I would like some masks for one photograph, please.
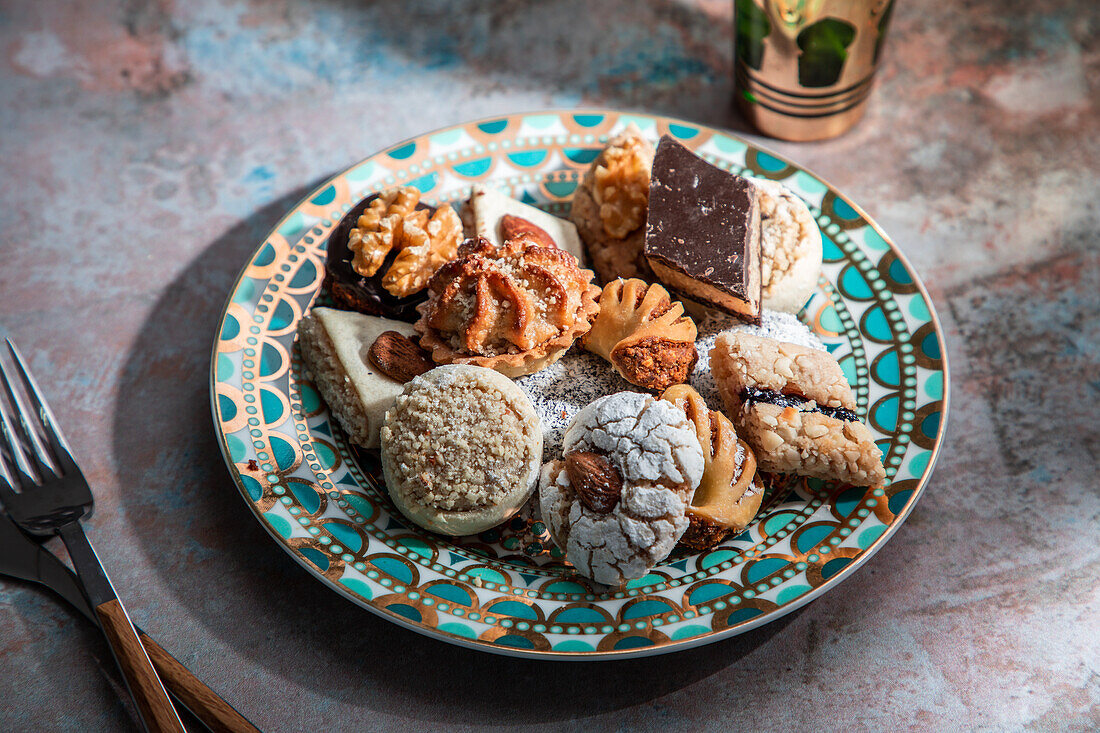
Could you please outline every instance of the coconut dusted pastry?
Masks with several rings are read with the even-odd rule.
[[[683,304],[671,301],[667,291],[658,284],[650,285],[639,279],[616,279],[605,286],[599,300],[600,310],[591,329],[582,339],[584,348],[607,359],[624,379],[636,385],[659,391],[687,380],[698,358],[695,343],[697,332],[694,322],[684,314]]]
[[[739,440],[733,425],[725,415],[709,409],[701,396],[690,385],[680,384],[666,389],[660,398],[679,406],[692,422],[703,451],[705,471],[686,514],[691,524],[679,541],[680,546],[696,552],[709,549],[730,535],[742,531],[758,512],[764,494],[762,480],[757,476],[755,456],[745,441]]]
[[[530,374],[554,362],[569,349],[575,339],[587,332],[598,309],[599,287],[592,284],[593,272],[579,268],[574,257],[560,248],[542,246],[528,236],[520,236],[497,246],[484,239],[468,240],[459,249],[457,258],[443,266],[429,282],[429,301],[417,307],[421,316],[414,326],[421,335],[420,345],[429,350],[437,363],[462,363],[488,367],[512,377]]]
[[[526,502],[537,483],[542,453],[542,434],[539,420],[529,399],[512,381],[492,370],[467,365],[440,366],[410,381],[387,414],[380,435],[382,466],[391,498],[406,517],[427,529],[449,535],[466,535],[484,531],[510,517]]]
[[[640,393],[620,392],[597,399],[578,413],[565,435],[563,459],[545,463],[540,476],[540,507],[552,537],[579,573],[613,587],[644,576],[655,564],[665,558],[688,527],[687,508],[703,474],[704,456],[693,426],[682,411],[670,403]]]
[[[635,125],[631,125],[608,142],[607,146],[594,161],[575,191],[570,214],[588,251],[593,268],[602,283],[607,283],[618,277],[639,277],[652,280],[652,273],[643,253],[651,168],[655,149]]]
[[[761,278],[763,307],[797,314],[812,295],[821,272],[822,258],[821,233],[806,203],[779,182],[765,179],[749,178],[755,188],[760,210],[761,226]]]
[[[770,472],[789,473],[839,481],[860,486],[882,486],[885,478],[880,451],[870,432],[855,413],[855,397],[839,365],[831,355],[821,351],[739,332],[729,332],[718,335],[710,356],[710,365],[729,416],[737,427],[738,434],[753,447],[760,470]]]

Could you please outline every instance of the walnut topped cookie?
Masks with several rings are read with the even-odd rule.
[[[324,286],[339,306],[364,313],[411,322],[416,319],[415,306],[427,298],[424,290],[428,281],[441,264],[453,258],[462,237],[462,222],[450,206],[431,207],[420,201],[420,192],[414,187],[388,189],[368,197],[351,209],[333,230],[328,239]]]
[[[593,272],[579,268],[575,257],[560,248],[543,246],[525,234],[497,246],[484,239],[467,240],[459,249],[457,258],[440,268],[429,284],[429,300],[417,307],[421,316],[414,326],[421,335],[420,343],[437,363],[462,363],[488,367],[512,377],[533,373],[560,358],[576,339],[588,331],[598,309],[599,287],[592,284]]]
[[[655,152],[652,145],[632,123],[623,132],[612,138],[593,163],[574,193],[571,216],[587,248],[592,266],[601,282],[608,283],[618,277],[639,277],[652,280],[652,273],[642,251],[644,242],[651,169]]]
[[[601,583],[615,586],[640,577],[669,554],[689,525],[685,512],[703,475],[704,457],[693,425],[676,405],[640,393],[620,392],[596,400],[578,413],[565,436],[563,459],[544,464],[540,479],[540,507],[552,537],[580,573]]]
[[[410,381],[387,414],[380,435],[382,464],[390,497],[407,518],[426,529],[448,535],[463,535],[481,532],[507,519],[525,503],[537,483],[542,454],[542,434],[539,419],[529,399],[512,381],[492,370],[467,365],[440,366]]]
[[[349,234],[348,247],[354,255],[351,266],[364,277],[373,276],[387,263],[381,284],[393,297],[404,298],[423,289],[437,269],[455,256],[462,233],[461,220],[450,206],[441,206],[432,213],[418,208],[420,193],[415,187],[384,190],[372,201]],[[392,251],[394,255],[391,262],[385,263]]]

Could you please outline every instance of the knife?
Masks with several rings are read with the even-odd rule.
[[[0,574],[45,585],[66,600],[83,615],[98,626],[98,618],[88,602],[78,579],[56,556],[25,533],[4,513],[0,510]],[[174,697],[208,728],[215,733],[259,733],[258,729],[145,633],[138,629],[139,638],[165,686]]]

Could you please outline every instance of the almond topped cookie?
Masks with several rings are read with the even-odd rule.
[[[416,334],[410,324],[354,312],[342,311],[324,307],[315,307],[300,320],[297,328],[299,349],[315,385],[337,420],[352,442],[366,448],[378,448],[379,433],[386,412],[403,389],[402,375],[392,376],[371,357],[372,350],[382,335],[403,338]]]
[[[685,513],[703,474],[704,456],[692,424],[675,405],[641,393],[622,392],[602,397],[580,411],[565,434],[563,459],[545,463],[540,476],[540,507],[553,539],[579,573],[613,587],[640,577],[669,554],[690,524]]]
[[[531,233],[540,245],[558,247],[574,255],[579,263],[584,261],[583,247],[575,225],[569,221],[552,215],[534,206],[529,205],[486,186],[475,185],[468,202],[473,217],[474,235],[484,238],[498,246],[522,233]]]

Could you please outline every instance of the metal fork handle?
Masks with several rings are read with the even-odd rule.
[[[146,729],[155,733],[166,731],[186,732],[124,606],[118,598],[79,522],[72,522],[61,528],[60,533],[102,627],[105,636]]]

